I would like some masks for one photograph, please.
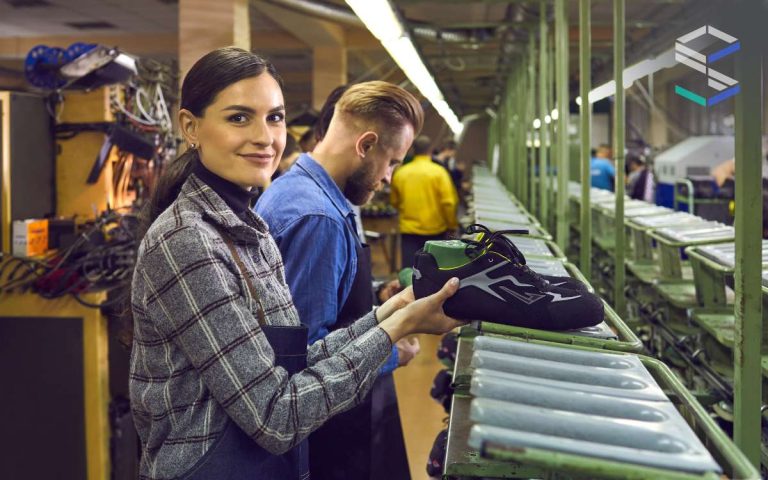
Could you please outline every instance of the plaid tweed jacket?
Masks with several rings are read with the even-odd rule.
[[[216,227],[229,233],[261,297],[268,325],[299,326],[299,320],[286,283],[280,253],[261,218],[249,212],[248,223],[242,221],[210,187],[193,175],[185,183],[177,200],[154,222],[140,245],[132,286],[132,309],[134,317],[134,336],[130,373],[130,391],[133,416],[142,444],[141,478],[173,479],[191,468],[218,438],[229,417],[259,445],[275,455],[287,451],[332,416],[356,405],[366,395],[393,346],[387,334],[378,327],[372,312],[349,327],[334,332],[308,348],[308,368],[290,378],[285,370],[274,365],[274,354],[256,320],[257,305]]]

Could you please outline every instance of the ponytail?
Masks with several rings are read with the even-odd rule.
[[[158,216],[169,207],[178,196],[183,185],[189,177],[199,160],[198,150],[190,148],[166,166],[160,175],[147,203],[143,207],[139,216],[139,223],[137,236],[139,243]]]

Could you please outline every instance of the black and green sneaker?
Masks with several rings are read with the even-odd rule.
[[[531,270],[526,264],[524,256],[505,235],[518,231],[500,231],[489,233],[483,226],[470,226],[469,233],[484,232],[478,240],[429,241],[421,251],[416,254],[413,276],[413,286],[416,299],[436,293],[452,277],[460,278],[460,287],[456,294],[447,300],[444,306],[445,313],[455,318],[465,320],[479,320],[531,328],[551,330],[572,330],[596,325],[603,321],[604,315],[603,303],[597,296],[574,284],[573,289],[562,283],[566,277],[552,277],[548,279]]]
[[[511,249],[513,257],[520,259],[524,264],[526,263],[524,255],[514,244],[513,236],[511,239],[508,235],[528,235],[528,230],[512,230],[492,231],[486,226],[479,224],[471,224],[465,230],[468,235],[477,234],[474,241],[485,246],[490,246],[490,248],[498,247],[498,251],[503,254]],[[553,286],[588,292],[591,290],[584,283],[575,278],[564,276],[558,276],[540,275]],[[495,233],[495,236],[491,240],[491,235]]]

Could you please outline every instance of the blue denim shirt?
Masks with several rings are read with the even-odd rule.
[[[356,247],[359,242],[356,232],[355,216],[343,193],[321,165],[307,154],[302,154],[292,168],[273,182],[256,203],[254,210],[269,226],[270,232],[281,252],[285,266],[285,274],[300,320],[308,327],[310,344],[325,337],[336,322],[339,314],[350,292],[357,269]],[[381,369],[381,373],[389,373],[397,367],[398,360],[397,349],[393,346],[393,353]]]

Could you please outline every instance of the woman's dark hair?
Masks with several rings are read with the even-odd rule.
[[[182,83],[180,108],[188,110],[197,117],[202,117],[206,108],[212,104],[220,92],[233,84],[245,79],[258,76],[266,71],[283,87],[282,80],[272,64],[254,53],[235,47],[225,47],[210,52],[198,60],[187,73]],[[152,223],[163,211],[169,207],[179,194],[182,186],[199,160],[198,151],[194,149],[189,149],[164,168],[147,203],[141,213],[141,223],[139,227],[139,238],[142,238]]]
[[[283,84],[274,66],[262,57],[240,48],[227,47],[215,50],[205,55],[194,64],[185,77],[182,86],[180,108],[188,110],[197,117],[202,117],[207,107],[213,103],[220,92],[238,81],[258,76],[265,72],[272,76],[282,88]],[[137,246],[157,217],[172,204],[178,196],[183,185],[199,160],[198,150],[190,148],[163,168],[148,201],[140,212],[137,233]],[[118,307],[115,308],[115,319],[118,323],[118,337],[121,343],[129,347],[133,337],[133,320],[130,299],[130,286],[119,293]]]
[[[318,115],[318,117],[312,129],[316,142],[320,142],[324,138],[334,114],[335,105],[344,93],[349,89],[349,85],[342,85],[335,88],[328,96]]]

